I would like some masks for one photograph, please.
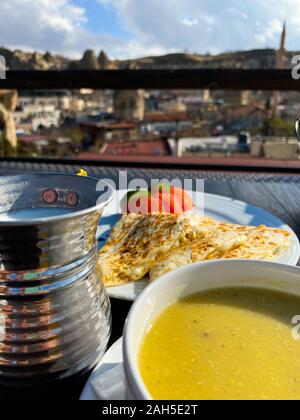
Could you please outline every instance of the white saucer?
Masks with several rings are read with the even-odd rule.
[[[84,388],[80,397],[80,400],[99,400],[99,398],[96,394],[91,384],[92,380],[99,377],[118,365],[123,362],[122,347],[123,339],[121,338],[113,344],[107,351],[99,363],[94,370]]]

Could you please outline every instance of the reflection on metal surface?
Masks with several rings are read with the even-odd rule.
[[[87,369],[95,365],[104,352],[110,335],[111,321],[110,304],[96,269],[97,249],[95,234],[105,202],[96,205],[99,195],[96,190],[97,181],[90,178],[62,175],[28,175],[0,178],[0,380],[4,381],[14,379],[23,380],[46,376],[62,378]],[[58,191],[58,197],[54,207],[46,207],[41,192],[48,189]],[[82,197],[76,208],[72,210],[66,207],[66,198],[69,191],[74,191]],[[48,213],[32,211],[34,217],[30,218],[27,213],[32,209],[42,209]],[[11,212],[20,215],[12,218]]]

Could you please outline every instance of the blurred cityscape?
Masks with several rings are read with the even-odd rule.
[[[98,91],[82,89],[77,91],[62,90],[52,91],[0,91],[0,156],[64,158],[87,160],[100,160],[105,156],[162,156],[240,157],[268,159],[299,159],[299,145],[294,132],[294,122],[300,115],[300,92],[284,93],[252,91],[167,90],[144,90]],[[285,51],[286,29],[284,25],[279,50],[266,49],[228,53],[216,56],[185,53],[123,61],[112,61],[103,50],[98,56],[91,50],[86,51],[81,60],[72,60],[47,53],[28,53],[0,48],[0,55],[5,57],[8,70],[105,70],[126,69],[167,69],[186,68],[257,69],[290,68],[292,58],[296,53]]]

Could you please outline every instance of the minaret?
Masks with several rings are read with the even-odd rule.
[[[282,69],[284,68],[285,60],[285,52],[286,34],[286,22],[284,22],[283,29],[282,33],[281,38],[280,48],[278,56],[278,69]]]
[[[285,61],[285,53],[286,33],[286,22],[284,22],[283,29],[281,37],[280,48],[278,52],[277,59],[277,69],[282,70],[280,69],[284,69]],[[278,107],[279,103],[280,95],[278,91],[275,91],[273,95],[272,115],[274,118],[277,114]]]

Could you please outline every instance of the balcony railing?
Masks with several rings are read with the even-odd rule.
[[[243,90],[262,91],[300,91],[300,80],[293,79],[291,70],[241,70],[219,69],[176,69],[174,70],[119,70],[97,71],[81,70],[71,71],[8,71],[5,80],[0,80],[0,89],[16,89],[22,91],[47,90],[74,90],[84,88],[99,90],[106,89],[125,90],[136,89],[194,89],[227,90],[239,91]],[[148,158],[130,158],[104,157],[100,161],[84,162],[90,164],[108,166],[131,166],[171,168],[176,167],[180,168],[223,169],[227,170],[292,173],[300,173],[300,162],[291,162],[269,161],[260,162],[256,160],[251,163],[243,162],[236,159],[212,159],[211,161],[203,159]],[[37,159],[41,162],[63,162],[58,159]],[[71,160],[64,160],[64,163],[71,163]],[[0,160],[11,160],[8,158],[1,158]],[[24,159],[28,161],[36,161],[33,159]]]
[[[177,70],[119,70],[97,71],[8,71],[6,76],[6,80],[0,80],[0,89],[38,90],[39,89],[78,89],[82,88],[101,89],[199,89],[222,90],[229,90],[300,91],[300,80],[293,80],[291,70],[253,70],[203,69]]]

